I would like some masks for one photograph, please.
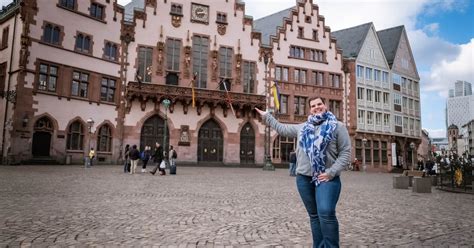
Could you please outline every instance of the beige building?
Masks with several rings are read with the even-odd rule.
[[[308,108],[306,101],[311,95],[322,95],[338,118],[349,125],[354,110],[350,110],[346,95],[355,93],[344,76],[342,51],[338,50],[318,7],[311,0],[295,1],[295,7],[258,20],[245,15],[245,4],[239,0],[223,1],[178,1],[136,0],[124,7],[111,0],[84,1],[70,0],[27,0],[9,5],[0,14],[0,28],[3,32],[0,54],[0,84],[5,91],[0,101],[2,133],[2,153],[4,162],[13,163],[45,161],[63,163],[81,163],[90,146],[96,149],[99,163],[117,163],[121,161],[125,144],[152,145],[156,142],[173,145],[178,153],[180,163],[254,164],[262,164],[264,159],[264,127],[254,111],[254,107],[265,108],[270,86],[277,81],[281,92],[281,109],[276,114],[281,121],[291,123],[305,121]],[[294,140],[279,137],[273,131],[270,138],[271,156],[274,163],[287,162],[289,152],[295,145]]]

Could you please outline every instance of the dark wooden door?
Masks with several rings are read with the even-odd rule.
[[[251,164],[255,163],[255,135],[254,131],[252,127],[248,122],[242,129],[241,131],[240,140],[240,162],[243,164]]]
[[[145,121],[143,125],[141,130],[140,145],[140,150],[144,150],[144,146],[151,146],[153,150],[155,146],[155,142],[160,143],[163,147],[164,128],[165,120],[156,114]],[[167,137],[166,144],[169,144],[169,130],[167,127]],[[132,145],[134,144],[129,144]]]
[[[218,124],[213,120],[209,120],[203,125],[199,131],[198,142],[198,161],[215,162],[219,162],[223,161],[223,137],[222,132]]]
[[[51,136],[51,132],[37,131],[33,134],[32,149],[32,155],[35,156],[49,156],[50,154]]]

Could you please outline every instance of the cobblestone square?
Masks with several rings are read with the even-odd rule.
[[[63,247],[67,246],[128,247],[311,247],[311,239],[307,215],[297,192],[294,177],[289,177],[286,169],[278,169],[272,172],[246,168],[196,167],[178,167],[178,175],[153,176],[148,173],[131,175],[122,173],[122,166],[97,166],[87,169],[76,166],[0,166],[0,247]],[[446,247],[454,245],[461,247],[471,247],[474,243],[474,195],[450,193],[433,189],[431,194],[421,194],[392,188],[392,174],[376,173],[346,172],[342,176],[343,189],[337,211],[340,224],[341,245],[359,247],[393,246],[402,247]]]

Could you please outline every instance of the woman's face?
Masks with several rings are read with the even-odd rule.
[[[322,101],[320,98],[319,98],[312,100],[310,103],[310,113],[313,115],[321,114],[327,111],[327,107],[326,106]]]

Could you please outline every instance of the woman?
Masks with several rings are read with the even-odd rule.
[[[296,182],[298,191],[308,213],[310,218],[310,223],[313,240],[313,247],[339,247],[339,228],[336,213],[336,205],[338,201],[341,189],[340,173],[349,165],[351,154],[351,145],[349,136],[346,128],[343,123],[337,121],[336,117],[332,113],[328,111],[323,99],[319,97],[312,97],[309,99],[310,113],[308,119],[305,123],[297,124],[281,124],[268,113],[256,108],[256,111],[264,118],[266,122],[282,136],[291,137],[297,137],[297,155]]]
[[[156,167],[151,171],[149,172],[153,175],[155,174],[158,169],[160,171],[160,175],[164,175],[165,173],[165,169],[163,169],[159,168],[160,165],[164,158],[162,146],[157,142],[155,144],[155,150],[153,155],[152,157],[155,164],[156,162]]]

